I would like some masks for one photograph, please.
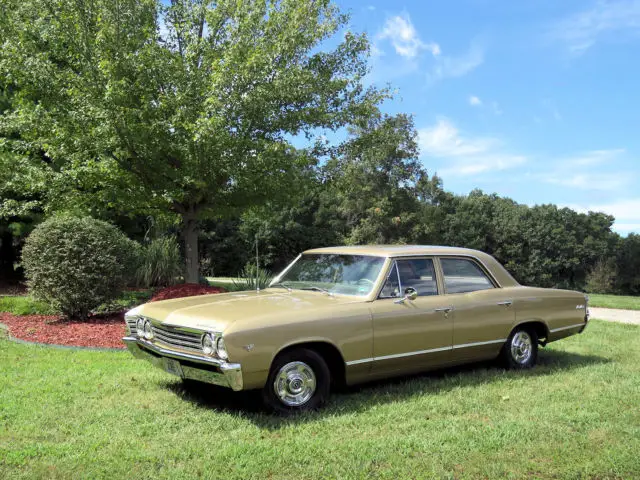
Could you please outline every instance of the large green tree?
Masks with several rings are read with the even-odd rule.
[[[336,216],[342,219],[344,230],[340,232],[344,242],[351,244],[384,243],[414,243],[425,226],[420,224],[420,203],[430,203],[440,190],[440,179],[436,176],[430,177],[419,158],[417,136],[412,117],[404,114],[394,115],[375,115],[349,128],[349,137],[324,167],[325,186],[324,193],[325,205],[332,205],[336,212]]]
[[[185,243],[187,281],[198,280],[198,220],[256,204],[278,192],[287,192],[283,186],[291,167],[308,161],[308,156],[291,147],[291,139],[305,135],[309,140],[322,129],[338,129],[372,113],[387,92],[362,86],[369,46],[365,37],[346,31],[332,49],[322,49],[326,41],[346,28],[347,17],[327,0],[268,0],[258,1],[154,0],[4,0],[0,9],[0,74],[15,93],[13,108],[0,117],[0,135],[19,135],[10,148],[24,152],[42,151],[85,188],[95,182],[118,183],[119,195],[142,190],[148,201],[180,216]],[[130,207],[135,208],[138,196],[131,195]]]

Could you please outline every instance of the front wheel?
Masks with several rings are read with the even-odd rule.
[[[506,367],[512,369],[522,369],[531,368],[536,364],[538,355],[538,337],[534,330],[523,327],[516,327],[511,334],[503,347],[501,354],[502,360]]]
[[[298,348],[279,355],[272,364],[267,383],[263,389],[262,396],[266,405],[273,410],[282,414],[288,414],[313,410],[319,408],[328,400],[330,389],[330,373],[326,363],[322,357],[312,349]]]

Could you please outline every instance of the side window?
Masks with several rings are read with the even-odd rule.
[[[468,259],[454,258],[440,258],[444,276],[444,282],[447,293],[464,293],[495,288],[494,285],[481,268],[474,262]]]
[[[395,263],[390,271],[390,272],[380,293],[379,298],[395,298],[400,296],[400,289],[398,279],[397,266]]]
[[[399,270],[400,276],[401,287],[403,291],[409,287],[414,288],[419,296],[430,296],[439,294],[438,292],[436,276],[433,259],[406,259],[397,261],[397,265]]]

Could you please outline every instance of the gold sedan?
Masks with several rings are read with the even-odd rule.
[[[588,321],[588,298],[580,292],[520,286],[494,258],[484,252],[459,248],[423,246],[355,246],[314,249],[302,253],[264,290],[189,297],[146,304],[126,313],[127,335],[123,340],[132,354],[182,378],[206,382],[238,390],[261,389],[264,402],[274,410],[285,413],[318,408],[327,401],[332,387],[499,357],[507,368],[531,368],[537,361],[538,347],[583,331]]]

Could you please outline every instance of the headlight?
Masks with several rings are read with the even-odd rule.
[[[142,318],[138,318],[138,320],[136,322],[136,333],[139,338],[142,338],[144,335],[144,319]]]
[[[202,349],[204,354],[210,356],[214,355],[215,351],[215,344],[213,335],[209,333],[205,333],[202,338]]]
[[[219,358],[223,360],[227,360],[228,358],[228,352],[227,352],[224,340],[221,336],[217,342],[217,353]]]
[[[145,339],[149,340],[153,339],[153,333],[151,323],[148,319],[144,323],[144,335]]]

